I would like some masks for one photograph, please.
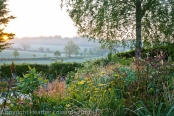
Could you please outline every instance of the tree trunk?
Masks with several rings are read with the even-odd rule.
[[[141,18],[142,20],[141,12],[142,8],[141,10],[141,0],[136,0],[136,56],[137,58],[141,58],[141,50],[142,46],[141,31]]]

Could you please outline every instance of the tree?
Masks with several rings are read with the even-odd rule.
[[[10,21],[11,19],[15,19],[15,17],[11,15],[9,15],[9,11],[10,12],[8,8],[7,7],[7,3],[6,5],[7,0],[1,0],[0,3],[0,52],[6,48],[11,44],[6,42],[8,41],[6,40],[9,40],[13,39],[13,38],[15,34],[11,33],[8,33],[4,32],[4,30],[7,25]]]
[[[24,49],[23,50],[29,49],[31,47],[30,44],[25,43],[22,43],[18,46],[20,46]]]
[[[76,52],[80,50],[81,49],[77,46],[79,45],[74,44],[74,42],[73,41],[69,41],[68,43],[67,41],[67,44],[64,48],[65,51],[68,55],[68,57],[71,57],[71,54],[75,54]]]
[[[39,47],[39,49],[38,47],[39,51],[43,52],[44,51],[44,47]]]
[[[34,53],[33,55],[34,59],[36,56]]]
[[[16,59],[17,56],[19,56],[19,52],[16,50],[14,50],[13,55]]]
[[[58,50],[54,52],[54,55],[57,56],[58,59],[58,56],[61,56],[60,50],[59,52]]]
[[[47,50],[45,51],[50,52],[50,49],[48,48],[45,49]]]
[[[174,4],[174,0],[62,0],[61,7],[64,3],[66,1],[67,10],[70,16],[78,28],[78,33],[83,36],[93,39],[98,39],[104,47],[105,46],[112,47],[112,43],[116,43],[120,41],[126,45],[126,40],[132,40],[132,45],[137,51],[141,51],[142,45],[147,46],[161,45],[165,42],[174,42]]]
[[[44,57],[46,57],[46,54],[44,54]]]

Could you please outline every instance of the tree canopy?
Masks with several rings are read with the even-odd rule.
[[[13,51],[13,55],[16,59],[17,56],[19,56],[19,52],[16,50]]]
[[[4,32],[4,30],[7,25],[10,21],[10,20],[15,18],[14,16],[10,15],[9,14],[10,11],[9,10],[7,7],[7,3],[6,5],[7,0],[0,0],[0,52],[4,49],[8,47],[10,43],[7,43],[7,40],[13,39],[14,35],[13,33],[8,33]]]
[[[67,41],[67,44],[64,48],[65,51],[68,55],[68,57],[71,57],[71,54],[75,54],[81,49],[77,46],[79,45],[74,44],[74,42],[73,41],[69,41],[68,43]]]
[[[142,48],[142,46],[148,46],[148,45],[152,46],[162,44],[165,42],[173,42],[174,33],[174,0],[62,0],[61,8],[64,4],[65,5],[70,16],[78,28],[78,34],[92,39],[99,39],[103,46],[109,46],[113,43],[117,44],[121,41],[125,44],[127,40],[131,40],[131,45],[138,50]]]
[[[59,52],[58,50],[54,52],[54,55],[58,57],[59,56],[61,56],[60,50]]]

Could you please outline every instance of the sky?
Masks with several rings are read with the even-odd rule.
[[[60,0],[8,0],[8,7],[11,12],[10,14],[12,14],[16,17],[18,18],[11,20],[5,30],[5,31],[15,33],[18,38],[24,37],[43,36],[52,36],[59,35],[63,37],[72,37],[77,36],[76,31],[77,33],[77,29],[73,24],[73,23],[71,19],[66,12],[66,9],[61,10],[60,5]]]

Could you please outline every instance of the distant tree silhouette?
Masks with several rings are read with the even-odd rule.
[[[39,51],[43,52],[44,51],[44,47],[39,47],[39,49],[38,47]]]
[[[33,55],[34,59],[36,56],[34,53]]]
[[[59,52],[58,50],[54,52],[54,55],[57,56],[58,59],[58,56],[61,56],[60,50]]]
[[[46,54],[44,54],[44,57],[46,57]]]
[[[79,45],[74,44],[74,42],[73,41],[69,41],[68,43],[67,41],[67,44],[64,48],[64,49],[66,53],[67,55],[68,53],[68,57],[71,57],[71,54],[75,54],[76,52],[80,50],[81,49],[77,46]]]
[[[31,46],[31,45],[26,43],[22,43],[18,46],[20,46],[24,49],[23,50],[29,49]]]
[[[45,49],[47,50],[45,51],[50,52],[50,49],[48,48]]]
[[[16,59],[17,56],[19,56],[19,52],[16,50],[14,50],[13,55]]]

